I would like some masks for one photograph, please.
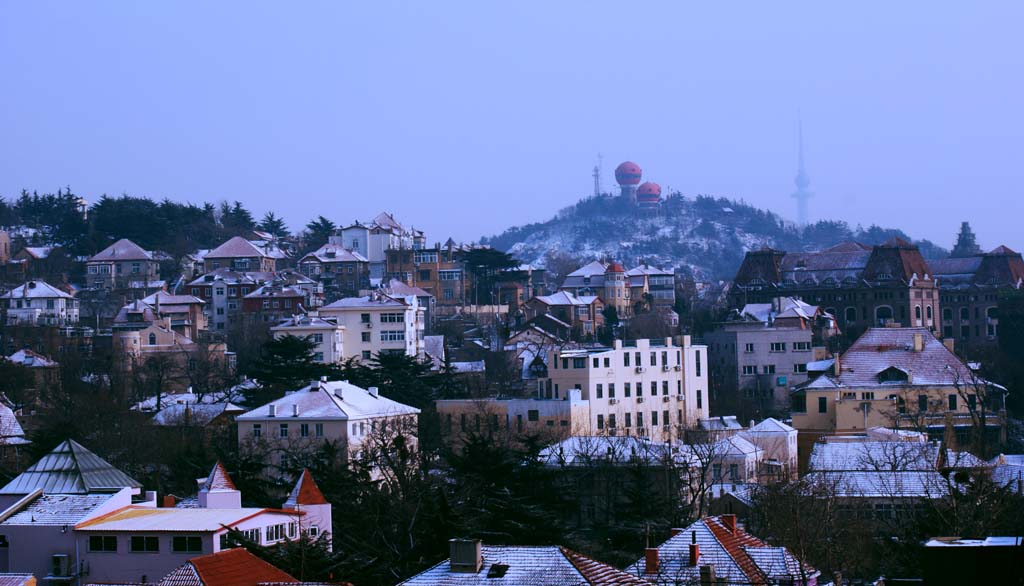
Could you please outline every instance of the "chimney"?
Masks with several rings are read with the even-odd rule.
[[[716,579],[715,571],[713,565],[700,566],[700,582],[701,586],[716,586],[718,583]]]
[[[276,417],[276,405],[272,403],[268,405],[268,417]]]
[[[373,386],[368,388],[368,392],[372,397],[377,398],[379,395],[379,391],[378,387]]]
[[[683,530],[682,528],[671,528],[670,531],[670,537],[674,537],[680,534]]]
[[[923,334],[915,333],[913,336],[913,346],[914,352],[922,352],[924,347],[924,341]]]
[[[657,574],[659,571],[659,550],[656,548],[646,548],[645,553],[645,574]]]
[[[321,376],[320,379],[321,382],[326,382],[328,381],[328,377],[326,376]]]
[[[696,541],[696,531],[691,532],[691,542],[689,546],[689,567],[695,567],[698,565],[699,557],[699,545]]]
[[[482,555],[481,541],[477,539],[449,539],[450,557],[450,571],[456,573],[476,573],[480,571],[483,562]]]
[[[174,508],[177,503],[177,498],[172,495],[164,495],[161,501],[160,506],[164,508]]]
[[[737,515],[733,514],[720,515],[720,521],[731,533],[735,534],[736,530],[736,516]]]
[[[297,404],[298,403],[293,403],[292,406],[292,416],[294,417],[298,417],[299,413],[299,408]]]
[[[833,373],[834,377],[840,377],[841,373],[840,354],[837,354],[834,356]]]

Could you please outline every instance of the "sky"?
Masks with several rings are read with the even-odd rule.
[[[296,230],[320,213],[341,224],[386,210],[427,233],[428,241],[472,241],[510,226],[544,220],[592,191],[592,169],[602,154],[604,188],[614,189],[614,166],[627,159],[641,164],[646,178],[685,195],[708,194],[741,199],[793,219],[798,120],[803,120],[812,219],[842,219],[854,225],[878,223],[951,247],[961,220],[970,221],[983,247],[1024,248],[1018,225],[1024,173],[1024,46],[1022,2],[805,2],[345,2],[65,2],[0,0],[0,196],[15,197],[22,189],[52,191],[67,185],[89,200],[123,193],[184,201],[242,201],[259,216],[271,209]]]

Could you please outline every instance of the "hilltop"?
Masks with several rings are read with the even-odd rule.
[[[481,242],[512,254],[525,263],[549,267],[560,260],[585,261],[601,258],[613,258],[630,264],[642,261],[668,269],[677,269],[699,280],[731,279],[747,251],[768,247],[786,250],[819,250],[847,240],[854,240],[867,244],[877,244],[895,236],[917,243],[926,258],[945,257],[949,252],[926,240],[914,240],[900,230],[875,226],[854,228],[841,221],[821,221],[801,228],[770,211],[760,209],[740,201],[709,196],[685,197],[677,193],[669,196],[656,212],[641,209],[617,195],[590,196],[562,210],[549,220],[510,228],[498,235],[482,238]]]

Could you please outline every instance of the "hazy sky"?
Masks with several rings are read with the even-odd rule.
[[[512,225],[541,220],[592,191],[591,169],[602,152],[607,189],[616,163],[629,159],[642,165],[646,178],[689,194],[706,193],[741,198],[793,218],[797,112],[803,112],[813,217],[896,226],[949,247],[961,220],[971,221],[983,247],[1024,248],[1019,226],[1024,175],[1024,46],[1022,2],[857,2],[838,9],[835,3],[615,2],[237,2],[0,2],[0,195],[14,196],[23,188],[51,191],[68,184],[93,202],[104,192],[186,200],[241,200],[260,215],[268,209],[283,214],[293,230],[320,213],[342,223],[390,209],[404,222],[426,230],[430,241],[475,239]]]

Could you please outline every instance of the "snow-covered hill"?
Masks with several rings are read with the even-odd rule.
[[[589,197],[561,211],[551,220],[511,228],[496,236],[483,238],[481,242],[511,253],[525,263],[546,266],[569,260],[580,261],[609,258],[632,264],[642,261],[668,269],[678,269],[700,280],[727,279],[733,276],[746,251],[769,247],[786,250],[816,250],[850,239],[874,245],[895,236],[911,240],[901,230],[876,227],[852,228],[840,221],[825,221],[799,228],[770,212],[733,200],[703,196],[692,198],[674,194],[664,201],[657,212],[641,210],[618,196],[606,195]],[[916,241],[926,257],[944,256],[947,252],[927,241]]]

